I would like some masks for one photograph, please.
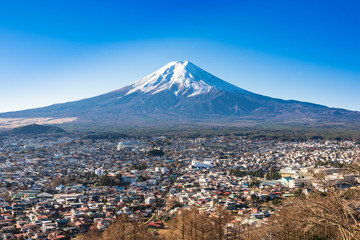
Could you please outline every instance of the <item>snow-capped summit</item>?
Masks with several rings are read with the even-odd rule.
[[[220,79],[196,66],[188,61],[175,61],[169,63],[163,67],[151,74],[130,85],[130,90],[124,95],[128,95],[137,92],[149,93],[154,94],[167,90],[172,92],[177,96],[181,96],[192,97],[201,94],[209,93],[211,89],[225,90],[230,91],[243,91],[243,90]]]

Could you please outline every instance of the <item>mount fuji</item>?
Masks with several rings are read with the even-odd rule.
[[[169,63],[153,73],[131,84],[117,90],[98,96],[77,101],[53,105],[46,107],[14,112],[1,113],[0,118],[37,118],[41,117],[54,118],[71,118],[76,117],[78,122],[91,122],[131,124],[166,123],[225,123],[232,124],[246,121],[288,123],[312,123],[317,122],[334,123],[355,122],[360,120],[360,113],[341,109],[331,108],[316,104],[290,100],[283,100],[260,95],[250,92],[224,81],[187,61],[178,61]]]

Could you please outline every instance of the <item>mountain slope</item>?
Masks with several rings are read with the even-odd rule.
[[[134,83],[115,91],[91,98],[73,102],[52,105],[47,107],[0,114],[0,117],[78,117],[80,121],[119,123],[143,123],[163,121],[170,122],[192,122],[203,121],[216,122],[244,120],[281,122],[333,122],[356,121],[360,119],[359,112],[354,112],[341,109],[330,108],[320,105],[295,101],[287,101],[264,96],[247,91],[222,80],[187,61],[171,62],[158,70]]]

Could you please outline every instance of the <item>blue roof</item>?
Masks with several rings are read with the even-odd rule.
[[[291,180],[295,179],[291,177],[284,177],[281,179],[284,179],[288,181]]]

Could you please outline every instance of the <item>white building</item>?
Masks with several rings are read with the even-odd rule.
[[[156,199],[153,197],[149,197],[145,199],[145,204],[150,204],[150,205],[155,203]]]
[[[95,174],[99,176],[103,176],[104,175],[104,171],[101,169],[99,168],[95,170]]]
[[[157,172],[161,172],[162,174],[166,174],[169,170],[165,167],[155,167],[155,171]]]
[[[191,164],[192,167],[197,168],[213,168],[212,162],[211,164],[210,161],[206,161],[202,162],[194,160],[193,160]]]

